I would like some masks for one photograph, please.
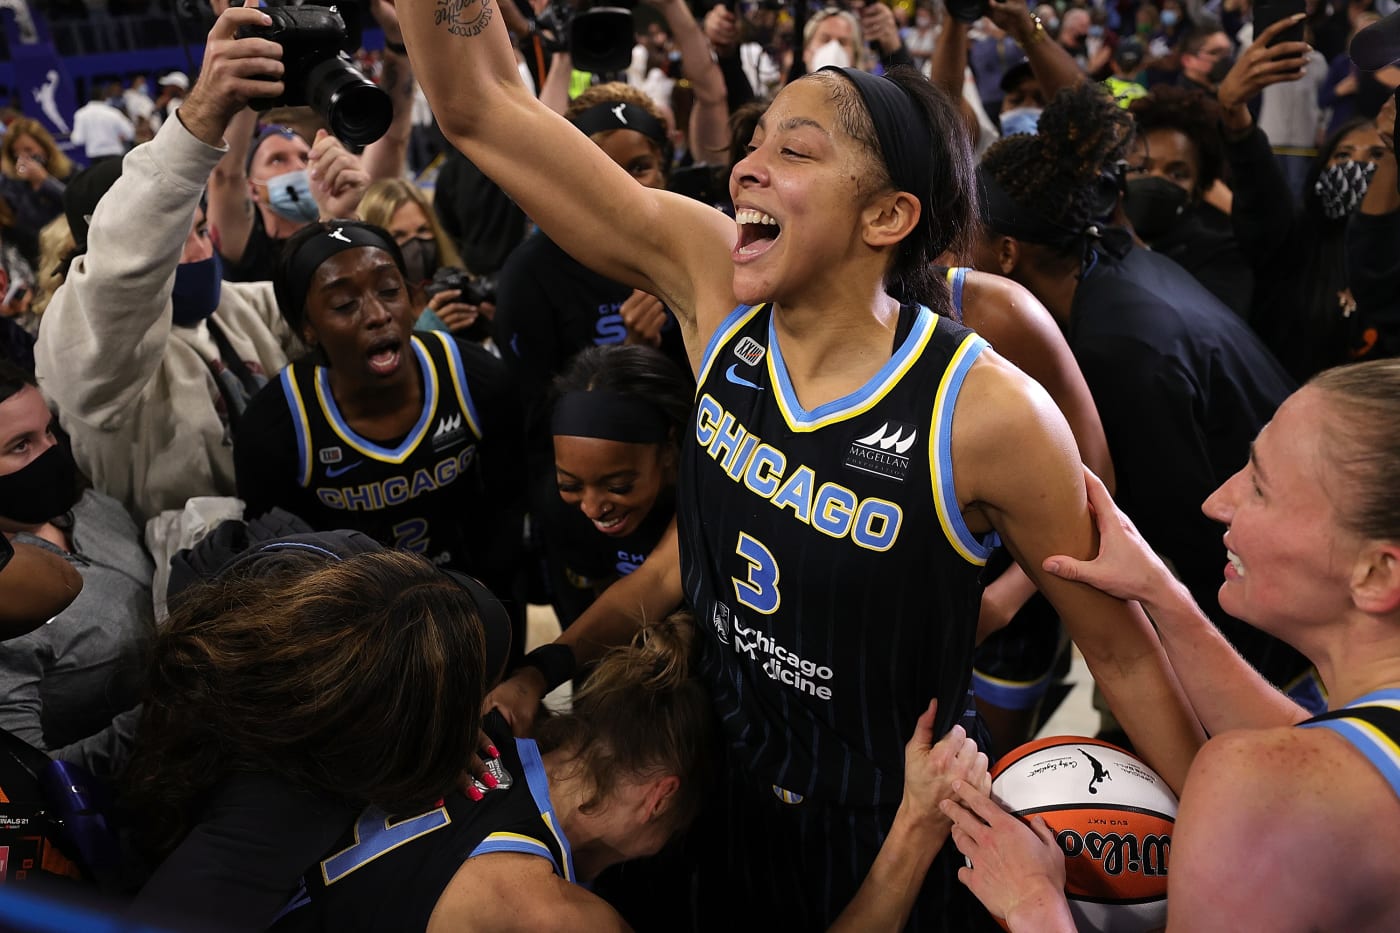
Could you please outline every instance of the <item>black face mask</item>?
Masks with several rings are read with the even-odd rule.
[[[15,522],[31,525],[42,524],[62,515],[72,508],[80,496],[77,481],[76,466],[69,446],[62,440],[18,471],[0,477],[0,515]]]
[[[417,286],[431,279],[439,264],[437,244],[433,237],[411,239],[400,247],[405,263],[405,280],[408,284]]]
[[[1189,199],[1188,193],[1176,184],[1156,176],[1128,179],[1126,186],[1125,211],[1135,230],[1144,240],[1151,242],[1167,234],[1180,220],[1186,209]]]
[[[1235,63],[1231,56],[1226,56],[1215,61],[1207,76],[1210,83],[1217,86],[1221,84]]]

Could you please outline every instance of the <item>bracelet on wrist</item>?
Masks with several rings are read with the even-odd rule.
[[[386,37],[385,44],[386,50],[402,56],[407,56],[407,51],[406,47],[403,43],[389,41]]]
[[[1031,17],[1033,24],[1033,28],[1031,33],[1024,42],[1025,45],[1033,45],[1046,40],[1048,35],[1041,18],[1036,14],[1032,13]]]
[[[577,669],[577,662],[572,648],[566,644],[550,643],[536,648],[525,655],[520,666],[528,666],[536,668],[545,679],[547,694],[564,683],[572,679]]]

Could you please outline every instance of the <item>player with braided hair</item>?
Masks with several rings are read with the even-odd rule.
[[[1129,233],[1096,220],[1112,207],[1119,191],[1112,169],[1131,145],[1131,118],[1097,85],[1062,90],[1042,116],[1038,133],[1005,138],[989,149],[980,166],[985,233],[976,255],[978,268],[1006,275],[1032,291],[1060,322],[1099,409],[1118,479],[1118,502],[1170,562],[1215,624],[1264,675],[1314,709],[1322,705],[1307,663],[1296,652],[1271,637],[1245,627],[1220,609],[1216,594],[1224,549],[1217,531],[1196,506],[1229,476],[1230,464],[1246,458],[1250,441],[1293,388],[1292,381],[1255,335],[1235,315],[1174,262],[1135,245]]]

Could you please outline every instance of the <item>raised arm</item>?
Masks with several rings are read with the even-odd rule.
[[[412,128],[412,116],[414,93],[414,79],[408,58],[403,49],[403,41],[394,7],[385,0],[372,0],[370,11],[383,31],[386,44],[384,52],[381,86],[391,98],[394,118],[384,136],[367,146],[362,154],[363,169],[371,180],[400,178],[404,176]]]
[[[493,0],[436,3],[431,0],[398,0],[399,19],[415,72],[446,137],[487,175],[497,181],[558,245],[596,272],[662,297],[680,319],[690,347],[700,346],[734,305],[729,255],[736,235],[734,225],[715,210],[677,195],[643,188],[584,136],[534,98],[521,81],[507,32]]]
[[[210,32],[200,77],[185,103],[152,142],[138,147],[124,158],[122,175],[97,205],[87,233],[87,253],[77,258],[48,306],[36,349],[36,368],[41,387],[66,419],[76,419],[100,430],[115,430],[126,422],[138,397],[154,374],[170,337],[172,284],[206,180],[223,153],[222,144],[231,120],[254,97],[278,96],[283,84],[255,79],[256,74],[281,73],[280,47],[266,39],[234,39],[238,26],[264,22],[267,15],[253,7],[227,9]]]
[[[1033,73],[1040,84],[1045,100],[1049,101],[1062,88],[1076,86],[1088,80],[1075,61],[1062,46],[1049,35],[1038,16],[1032,13],[1024,0],[989,0],[988,15],[997,26],[1009,34],[1025,53]]]
[[[723,75],[706,38],[685,0],[648,0],[663,13],[669,30],[681,56],[682,76],[690,85],[695,98],[688,129],[690,148],[697,162],[722,162],[727,156],[729,141],[728,115],[728,95]]]
[[[1059,553],[1086,557],[1096,552],[1097,533],[1090,514],[1079,457],[1066,421],[1044,390],[989,350],[970,371],[954,417],[952,444],[956,491],[971,530],[996,530],[1017,561],[1054,606],[1083,655],[1112,710],[1148,762],[1178,791],[1203,735],[1148,619],[1137,606],[1118,601],[1099,591],[1054,577],[1041,567],[1046,558]],[[1007,456],[1010,438],[1015,438],[1016,456]]]

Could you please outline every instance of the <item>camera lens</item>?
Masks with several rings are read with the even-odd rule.
[[[338,57],[324,60],[313,67],[307,74],[305,85],[307,103],[325,118],[333,134],[342,141],[351,145],[364,146],[377,140],[387,132],[393,117],[392,102],[387,93],[367,79],[347,60]]]

